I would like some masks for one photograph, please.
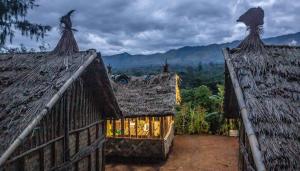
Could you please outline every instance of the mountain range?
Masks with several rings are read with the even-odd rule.
[[[224,63],[223,56],[221,50],[226,47],[232,48],[237,46],[241,42],[237,40],[229,43],[216,44],[212,44],[204,46],[185,46],[181,48],[175,49],[170,50],[164,53],[157,53],[146,55],[140,54],[136,55],[132,55],[128,53],[124,53],[108,56],[104,56],[103,59],[106,65],[110,64],[114,68],[118,69],[141,68],[141,67],[162,66],[167,58],[167,60],[170,65],[181,66],[198,66],[200,62],[201,64],[216,63]],[[290,34],[269,38],[263,39],[265,44],[282,45],[300,45],[300,32],[296,33]]]

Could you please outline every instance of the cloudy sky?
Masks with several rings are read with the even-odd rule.
[[[99,50],[105,55],[108,55],[126,52],[133,54],[141,53],[146,54],[166,51],[170,49],[186,46],[208,45],[206,44],[227,42],[243,38],[246,34],[246,30],[243,24],[236,23],[236,19],[249,8],[260,6],[265,10],[265,21],[263,37],[270,37],[290,33],[300,32],[300,17],[299,13],[300,9],[300,0],[294,0],[204,0],[35,0],[40,6],[30,11],[28,17],[33,22],[50,25],[52,29],[44,39],[45,42],[49,43],[50,49],[54,48],[60,37],[58,27],[58,18],[70,10],[75,8],[76,12],[73,17],[73,26],[79,31],[74,34],[81,50],[92,48]],[[22,43],[29,47],[37,47],[41,42],[37,42],[21,36],[16,35],[13,44],[17,45]]]

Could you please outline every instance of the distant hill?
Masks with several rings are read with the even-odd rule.
[[[228,47],[232,48],[237,46],[240,41],[234,41],[230,43],[216,44],[212,44],[204,46],[185,46],[181,48],[177,49],[173,49],[168,51],[164,53],[158,53],[147,55],[133,55],[126,53],[119,54],[110,56],[103,56],[104,61],[107,65],[111,64],[113,68],[120,69],[124,69],[142,67],[161,66],[164,62],[167,57],[167,59],[169,64],[179,66],[198,66],[200,62],[201,64],[216,63],[224,63],[223,56],[221,50],[223,48]],[[300,32],[293,34],[289,34],[275,37],[263,39],[266,44],[287,45],[291,44],[300,46]]]

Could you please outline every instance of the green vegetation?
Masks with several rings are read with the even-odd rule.
[[[197,87],[201,85],[205,85],[208,86],[213,93],[217,93],[217,89],[216,85],[219,84],[223,84],[224,82],[224,64],[218,64],[214,63],[204,64],[200,63],[197,67],[185,66],[178,66],[170,65],[170,71],[172,72],[176,72],[180,77],[182,81],[181,82],[181,89],[191,89]],[[113,73],[116,74],[121,74],[125,73],[129,75],[133,75],[136,76],[156,74],[162,72],[162,66],[148,66],[150,67],[145,67],[126,69],[120,69],[112,68]]]
[[[178,108],[178,112],[175,119],[175,124],[176,132],[180,134],[187,134],[185,133],[192,134],[204,133],[219,134],[225,134],[229,128],[226,121],[223,116],[223,109],[224,89],[223,85],[217,84],[217,93],[214,95],[207,85],[202,85],[198,87],[190,89],[183,89],[181,93],[182,95],[182,104]]]
[[[24,0],[20,1],[14,0],[2,0],[0,3],[0,30],[1,28],[0,37],[0,48],[5,48],[4,45],[5,44],[7,39],[9,39],[11,43],[14,36],[16,30],[20,31],[22,35],[27,36],[31,38],[35,37],[36,39],[43,38],[48,31],[50,31],[51,27],[50,26],[32,23],[26,19],[27,13],[28,15],[28,10],[32,9],[38,6],[35,1],[36,0]]]

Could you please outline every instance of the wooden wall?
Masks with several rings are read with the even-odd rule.
[[[254,171],[256,167],[253,159],[251,150],[247,135],[245,131],[244,126],[242,120],[240,120],[240,126],[239,133],[240,131],[239,138],[239,170],[242,171],[247,171],[252,170]]]
[[[101,106],[97,103],[89,89],[84,85],[83,81],[79,79],[69,89],[60,100],[41,121],[24,143],[19,147],[8,161],[4,167],[4,170],[53,170],[102,170],[103,166],[104,150],[103,150],[105,138],[105,124],[101,116]]]

